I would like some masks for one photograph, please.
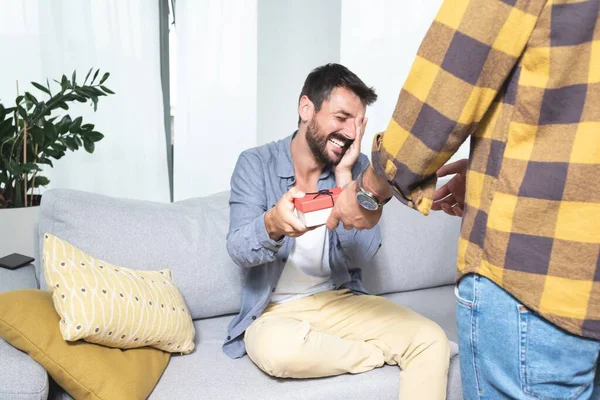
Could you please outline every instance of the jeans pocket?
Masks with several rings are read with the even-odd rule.
[[[457,302],[458,305],[473,309],[474,300],[475,292],[474,294],[475,276],[473,275],[468,275],[463,278],[460,281],[456,286],[454,291]]]
[[[562,330],[533,313],[523,306],[518,306],[520,338],[520,355],[521,387],[524,393],[537,399],[556,400],[577,399],[585,392],[591,392],[595,374],[597,357],[600,346],[598,342],[570,334]]]

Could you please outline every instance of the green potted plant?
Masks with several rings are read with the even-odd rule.
[[[65,75],[52,87],[47,79],[46,86],[32,81],[32,86],[40,92],[37,97],[31,92],[18,93],[14,105],[8,106],[0,102],[0,257],[13,252],[33,254],[37,228],[38,212],[41,196],[37,189],[46,186],[49,182],[48,178],[42,175],[44,166],[53,168],[53,160],[58,160],[65,156],[67,150],[76,151],[82,148],[92,154],[96,143],[104,137],[102,133],[98,132],[93,124],[84,123],[82,116],[73,117],[67,113],[73,103],[90,103],[96,112],[99,97],[115,94],[104,85],[110,74],[105,72],[99,79],[100,70],[90,69],[82,84],[77,83],[76,71],[69,80]]]

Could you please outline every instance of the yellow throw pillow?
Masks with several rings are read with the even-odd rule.
[[[52,378],[75,399],[96,400],[125,400],[146,399],[153,390],[169,362],[170,353],[147,347],[138,349],[122,350],[87,343],[83,341],[67,342],[63,340],[58,326],[60,318],[54,309],[50,292],[38,290],[21,290],[10,292],[0,293],[0,337],[15,347],[25,352],[46,369]]]
[[[89,342],[123,349],[150,346],[169,352],[188,353],[193,350],[195,331],[190,313],[179,290],[171,278],[170,270],[152,271],[141,271],[120,267],[95,259],[68,243],[50,234],[44,236],[43,263],[46,280],[53,293],[54,306],[60,317],[60,330],[64,339],[68,341],[83,339]]]

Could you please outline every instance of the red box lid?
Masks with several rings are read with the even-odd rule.
[[[304,213],[311,212],[333,207],[337,199],[343,188],[336,187],[328,190],[324,190],[314,193],[307,193],[305,197],[294,199],[294,204],[296,209]]]

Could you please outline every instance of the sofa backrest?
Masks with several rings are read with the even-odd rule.
[[[461,222],[459,217],[451,217],[441,212],[432,212],[426,217],[414,210],[407,207],[398,201],[392,200],[384,208],[383,215],[380,221],[382,236],[382,246],[371,262],[361,266],[363,271],[363,279],[367,288],[371,293],[380,294],[409,291],[446,285],[454,283],[456,275],[457,246]]]
[[[159,269],[170,268],[194,319],[234,313],[239,311],[244,270],[233,263],[226,252],[226,238],[229,212],[227,192],[201,198],[197,198],[171,204],[119,199],[77,191],[56,189],[45,192],[42,201],[39,230],[41,242],[44,233],[50,233],[80,248],[94,257],[113,264],[135,269]],[[425,218],[393,201],[385,208],[382,226],[384,244],[371,264],[362,266],[367,287],[376,294],[419,289],[452,283],[455,273],[456,245],[460,220],[439,214]],[[47,288],[42,269],[37,267],[42,288]]]

